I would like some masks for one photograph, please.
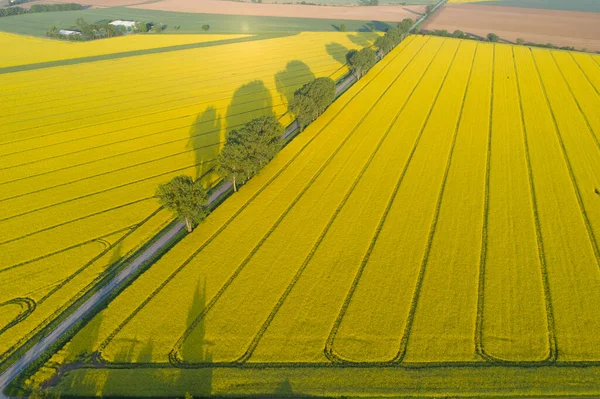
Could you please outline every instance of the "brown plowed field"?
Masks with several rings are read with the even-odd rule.
[[[397,22],[405,18],[416,19],[424,10],[424,6],[319,6],[288,4],[261,4],[214,0],[165,0],[157,2],[136,5],[134,8],[169,11],[216,14],[262,16],[307,18],[353,20],[365,20]],[[121,0],[101,0],[104,2],[117,1]]]
[[[518,38],[524,38],[527,42],[543,44],[550,43],[559,46],[572,46],[578,49],[586,48],[592,51],[600,51],[600,13],[564,11],[537,9],[530,9],[501,6],[492,6],[477,4],[450,4],[445,6],[424,24],[423,29],[428,30],[447,30],[451,32],[457,29],[475,35],[484,36],[493,31],[502,39],[513,42]]]

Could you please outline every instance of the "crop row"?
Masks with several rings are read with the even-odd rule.
[[[232,59],[238,60],[242,63],[263,66],[265,61],[264,54],[272,54],[271,60],[285,59],[279,56],[286,53],[289,60],[290,51],[275,53],[275,50],[288,43],[299,51],[295,53],[304,56],[309,56],[326,43],[335,40],[352,45],[345,37],[318,33],[311,36],[300,35],[295,38],[287,37],[263,40],[252,41],[252,49],[248,48],[248,43],[232,44],[218,47],[220,51],[216,51],[212,48],[199,49],[125,58],[113,61],[102,61],[86,64],[85,68],[89,70],[92,75],[82,75],[81,80],[96,90],[106,91],[99,82],[94,80],[93,75],[112,84],[119,81],[118,75],[136,84],[140,82],[139,71],[149,78],[159,82],[183,78],[188,70],[192,74],[196,74],[201,71],[207,71],[207,64],[198,63],[198,56],[212,59],[208,73],[200,78],[206,77],[208,81],[219,75],[213,75],[213,71],[234,72],[237,68],[230,69]],[[24,88],[33,88],[43,83],[46,90],[37,94],[51,95],[53,90],[61,86],[56,80],[50,80],[60,71],[48,69],[34,71],[22,72],[13,76],[13,80],[7,82],[7,91],[2,95],[10,95],[12,90],[20,91]],[[82,86],[67,87],[67,93],[61,94],[65,99],[69,97],[63,94],[70,94],[75,95],[82,90]],[[106,68],[113,65],[122,66],[116,76],[114,68]],[[172,63],[174,53],[178,56],[179,63]],[[289,40],[298,40],[299,43],[291,44]],[[151,59],[157,62],[146,62]],[[156,64],[162,66],[157,69]],[[184,70],[178,66],[185,66]]]
[[[239,215],[251,206],[261,210],[261,204],[256,205],[254,200],[268,188],[284,173],[293,175],[300,172],[293,168],[289,168],[292,163],[296,164],[303,158],[305,163],[311,160],[303,150],[310,145],[322,147],[334,138],[321,134],[332,121],[339,118],[344,109],[344,105],[349,103],[371,85],[374,80],[363,79],[356,85],[343,97],[331,106],[325,115],[314,123],[306,132],[295,139],[269,166],[269,170],[273,171],[274,175],[268,174],[267,171],[252,180],[252,184],[230,199],[214,212],[206,227],[197,231],[196,235],[201,235],[189,243],[193,246],[187,249],[192,253],[179,262],[165,259],[166,264],[175,264],[180,265],[170,275],[165,277],[162,283],[129,315],[111,335],[100,348],[100,352],[104,349],[116,334],[135,317],[139,318],[138,314],[150,300],[154,299],[162,289],[184,270],[193,272],[194,267],[198,267],[196,257],[227,228],[233,223],[239,224]],[[380,69],[379,73],[389,67],[389,63]],[[280,184],[289,179],[278,179]],[[258,191],[247,191],[254,186]],[[221,273],[224,279],[227,280],[227,274]],[[198,249],[197,242],[204,242]],[[266,219],[264,223],[273,223]],[[179,281],[187,280],[179,278]],[[272,219],[272,215],[267,219]],[[197,276],[197,271],[193,273]]]
[[[550,242],[554,246],[546,246],[553,249],[556,245],[564,251],[568,250],[571,254],[568,259],[563,260],[563,264],[576,261],[580,270],[565,276],[564,268],[557,265],[551,268],[549,278],[553,281],[561,281],[553,285],[554,308],[557,336],[562,355],[565,359],[584,358],[599,359],[597,351],[591,351],[593,339],[588,332],[594,329],[595,310],[589,309],[583,314],[574,314],[581,306],[573,306],[572,292],[582,292],[582,283],[579,276],[587,276],[586,295],[589,300],[600,295],[598,282],[598,278],[589,278],[594,275],[598,276],[599,254],[592,222],[594,216],[593,205],[593,194],[587,194],[583,186],[590,165],[580,159],[590,157],[586,153],[597,153],[597,147],[593,144],[595,140],[593,133],[585,122],[585,115],[577,103],[577,98],[584,99],[584,93],[580,92],[576,97],[564,75],[559,74],[559,66],[549,57],[540,58],[541,53],[533,52],[527,55],[530,73],[537,75],[541,94],[550,117],[558,146],[562,156],[574,198],[570,201],[574,213],[580,214],[580,218],[571,218],[580,222],[564,228],[569,230],[568,236],[561,239],[558,233],[552,233]],[[578,237],[576,251],[569,241]],[[584,134],[584,125],[588,127],[588,135]],[[564,212],[565,205],[560,205],[560,211]],[[574,71],[570,72],[569,77],[574,77]],[[554,172],[550,178],[556,179]],[[565,308],[563,304],[572,305]],[[574,336],[580,337],[575,341]]]
[[[243,35],[165,35],[156,36],[140,35],[114,38],[108,43],[102,40],[85,43],[68,43],[57,41],[50,41],[42,39],[11,34],[4,33],[0,35],[0,45],[7,51],[0,60],[0,68],[18,65],[23,65],[60,60],[93,56],[146,49],[166,47],[192,43],[197,43],[239,38],[247,36]],[[27,52],[12,52],[11,49],[21,49],[27,47]]]
[[[247,340],[250,344],[256,335],[257,319],[259,324],[263,313],[272,307],[278,294],[282,305],[284,298],[278,293],[285,292],[283,284],[290,280],[290,275],[298,266],[306,263],[306,255],[314,245],[315,236],[319,236],[335,213],[336,206],[360,176],[389,132],[388,126],[393,122],[396,112],[397,92],[405,81],[403,74],[405,67],[394,76],[386,80],[387,87],[371,100],[368,112],[359,120],[353,123],[349,129],[340,129],[340,120],[330,128],[349,132],[349,136],[345,139],[309,183],[290,204],[281,215],[279,220],[267,233],[268,240],[259,243],[252,251],[254,269],[250,268],[242,281],[261,280],[260,275],[265,272],[269,273],[270,286],[274,294],[272,298],[263,296],[249,301],[253,304],[253,309],[247,312],[252,317],[242,324],[249,327],[238,333],[240,346],[245,345]],[[218,336],[218,331],[227,331],[231,326],[221,326],[222,323],[229,323],[229,319],[222,317],[230,307],[227,302],[237,302],[241,297],[246,301],[255,296],[240,294],[240,289],[233,287],[228,297],[223,297],[214,311],[204,319],[207,334]],[[174,350],[179,353],[193,335],[195,326],[191,325]],[[282,265],[282,272],[276,274],[262,266],[271,262]],[[239,346],[235,345],[231,354],[218,353],[219,358],[234,358],[238,355]],[[182,356],[185,364],[195,363],[199,360],[193,356]],[[309,226],[303,222],[303,217],[308,217],[312,220]],[[344,179],[335,178],[343,170]],[[326,202],[315,203],[320,198],[327,198]],[[244,316],[236,315],[236,320]],[[243,359],[237,359],[236,362],[243,362]]]

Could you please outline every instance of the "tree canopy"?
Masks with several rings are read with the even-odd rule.
[[[346,58],[351,71],[355,76],[356,78],[360,78],[374,66],[377,61],[377,56],[374,50],[370,48],[364,48],[359,51],[355,50],[351,50],[347,53]]]
[[[336,97],[336,85],[334,81],[327,77],[320,77],[306,84],[295,92],[289,108],[291,112],[295,115],[302,129],[313,121],[326,110]]]
[[[171,211],[181,220],[185,222],[188,232],[192,231],[194,223],[199,223],[203,221],[207,214],[207,206],[208,200],[207,193],[203,186],[199,180],[194,181],[190,176],[185,175],[181,175],[173,178],[170,182],[159,185],[156,191],[156,195],[163,206]]]
[[[231,131],[228,136],[225,145],[218,158],[217,172],[224,180],[232,182],[236,192],[239,183],[244,182],[257,173],[278,153],[282,146],[281,138],[284,129],[274,116],[265,116],[252,120],[239,129]]]
[[[493,33],[489,33],[487,36],[488,41],[493,42],[497,42],[499,40],[499,36],[497,34]]]

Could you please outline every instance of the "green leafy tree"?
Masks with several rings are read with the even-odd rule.
[[[525,44],[525,40],[522,38],[517,38],[516,40],[516,44],[519,45],[523,45]]]
[[[347,28],[345,24],[341,24],[339,27],[339,31],[344,32],[348,29]]]
[[[346,54],[346,59],[351,71],[357,79],[365,74],[374,66],[377,61],[377,57],[374,50],[370,48],[364,48],[359,51],[355,50],[351,50]]]
[[[202,27],[203,30],[205,31],[209,31],[210,27],[211,26],[207,24],[203,24]]]
[[[58,37],[59,33],[59,29],[55,26],[51,26],[49,30],[48,30],[46,34],[48,37],[52,37],[54,38]]]
[[[487,40],[491,42],[498,42],[499,38],[499,36],[497,34],[493,33],[489,33],[487,36]]]
[[[237,192],[238,184],[247,180],[251,174],[252,168],[248,158],[247,153],[242,143],[239,142],[236,131],[231,131],[226,143],[218,157],[217,162],[217,173],[223,180],[232,182],[234,190]]]
[[[393,37],[389,33],[391,30],[383,36],[379,36],[375,41],[374,44],[377,49],[384,55],[390,52],[397,44]]]
[[[265,116],[252,120],[246,124],[236,132],[240,137],[239,141],[243,144],[246,152],[252,175],[256,174],[260,170],[280,151],[282,144],[281,137],[285,131],[277,119],[273,116]]]
[[[148,24],[146,23],[138,23],[136,26],[137,30],[142,33],[144,33],[148,32]]]
[[[403,33],[407,33],[414,24],[414,22],[413,20],[409,18],[405,18],[397,25],[398,29]]]
[[[465,33],[463,31],[459,30],[455,30],[452,35],[453,37],[462,39],[466,37]]]
[[[295,92],[293,100],[291,101],[289,109],[296,117],[302,129],[313,121],[326,110],[329,105],[335,100],[336,94],[336,87],[335,83],[332,79],[325,77],[320,77],[306,84]]]
[[[207,214],[207,206],[208,200],[207,193],[199,180],[195,181],[189,176],[185,175],[175,176],[169,183],[162,184],[157,188],[156,195],[163,206],[171,211],[181,220],[185,222],[188,232],[191,232],[193,228],[193,223],[199,223],[203,221]]]

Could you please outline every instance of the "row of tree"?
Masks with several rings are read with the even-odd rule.
[[[48,12],[63,11],[67,11],[80,10],[84,7],[82,5],[75,3],[67,3],[63,4],[36,4],[31,6],[29,10],[21,7],[0,8],[0,17],[18,15],[30,13]]]
[[[452,37],[461,39],[465,39],[478,40],[482,41],[486,40],[490,42],[498,42],[500,39],[498,35],[494,33],[488,33],[485,38],[476,36],[471,36],[466,34],[460,30],[456,30],[451,33],[446,30],[430,30],[428,31],[422,31],[419,33],[428,35],[444,37]]]
[[[413,20],[409,18],[406,18],[395,27],[388,29],[384,35],[379,37],[375,41],[374,45],[379,51],[381,56],[385,55],[399,44],[407,35],[414,24]]]
[[[87,22],[84,18],[81,17],[76,20],[75,24],[76,28],[73,29],[80,33],[67,35],[59,33],[61,32],[56,26],[52,26],[46,33],[48,37],[67,40],[84,41],[121,36],[125,34],[125,28],[111,25],[107,22],[92,24]]]
[[[253,177],[273,159],[283,146],[284,129],[275,116],[264,116],[252,120],[240,128],[229,132],[224,146],[217,159],[216,172],[223,180],[231,182],[235,193],[239,186]],[[158,186],[156,194],[161,204],[178,216],[186,225],[188,231],[192,231],[193,225],[201,222],[206,216],[208,212],[208,196],[206,191],[199,180],[194,181],[191,177],[183,175],[175,177],[171,182]],[[323,113],[335,99],[336,93],[336,84],[329,78],[318,78],[297,89],[289,106],[289,110],[297,119],[301,130]]]
[[[265,116],[252,120],[239,129],[233,130],[228,134],[225,144],[217,159],[216,173],[224,180],[232,183],[235,193],[240,186],[257,174],[281,150],[283,143],[284,129],[274,116]],[[178,176],[170,182],[159,186],[156,194],[161,204],[176,214],[181,220],[185,221],[188,231],[192,231],[193,225],[202,221],[208,213],[208,196],[200,181],[194,181],[190,176]],[[320,116],[331,104],[335,99],[337,94],[335,82],[331,78],[322,77],[313,80],[295,91],[294,96],[289,105],[289,111],[296,119],[301,130]],[[376,40],[374,46],[380,54],[370,47],[359,50],[352,50],[347,53],[346,59],[352,74],[358,79],[372,68],[380,57],[385,55],[401,42],[414,24],[413,20],[405,19]]]
[[[346,60],[352,74],[358,79],[366,73],[377,63],[378,59],[384,56],[396,47],[406,36],[414,24],[412,19],[406,18],[395,27],[388,29],[384,35],[378,37],[373,44],[377,51],[369,47],[358,50],[350,50],[346,55]]]
[[[122,26],[116,26],[112,25],[107,21],[100,23],[89,23],[81,17],[76,20],[74,30],[79,34],[68,34],[70,35],[61,34],[59,29],[54,25],[45,33],[49,37],[67,40],[84,41],[122,36],[128,32],[126,28]],[[143,22],[144,23],[137,23],[131,32],[136,33],[146,33],[148,32],[159,33],[166,29],[166,25]],[[205,30],[209,29],[208,24]]]
[[[481,41],[497,42],[501,39],[497,34],[493,33],[488,33],[485,38],[477,36],[469,35],[460,30],[456,30],[451,33],[446,30],[432,30],[430,31],[426,31],[420,32],[424,34],[445,37],[452,37],[462,39],[478,40]],[[560,47],[553,44],[552,43],[542,44],[526,42],[523,38],[517,38],[515,44],[520,45],[525,45],[529,46],[546,48],[566,50],[571,51],[581,51],[586,52],[587,50],[586,48],[579,50],[572,46],[564,46]]]

